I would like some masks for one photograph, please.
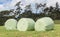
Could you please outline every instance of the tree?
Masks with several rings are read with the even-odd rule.
[[[20,0],[15,6],[17,7],[15,13],[14,11],[15,17],[16,18],[18,18],[21,12],[20,9],[21,11],[20,2],[21,4]]]
[[[10,18],[13,18],[15,16],[8,16],[11,11],[9,10],[4,10],[6,11],[1,11],[0,14],[0,26],[4,25],[5,21]],[[5,15],[6,15],[6,16],[5,17]]]

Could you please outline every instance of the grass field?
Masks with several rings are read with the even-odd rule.
[[[60,24],[55,24],[54,30],[50,31],[46,31],[42,32],[31,31],[21,32],[16,30],[14,31],[9,31],[4,28],[4,26],[0,26],[0,37],[60,37]]]

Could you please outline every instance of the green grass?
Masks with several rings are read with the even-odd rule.
[[[60,24],[60,20],[54,20],[55,24]]]
[[[60,20],[55,20],[55,25],[54,30],[50,31],[46,31],[42,32],[31,31],[21,32],[16,30],[14,31],[9,31],[4,28],[4,26],[0,26],[0,37],[60,37]]]
[[[60,25],[59,24],[55,24],[54,30],[50,31],[46,31],[42,32],[31,31],[21,32],[16,30],[14,31],[9,31],[4,28],[4,26],[0,26],[0,37],[60,37]]]

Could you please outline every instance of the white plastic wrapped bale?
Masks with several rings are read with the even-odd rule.
[[[35,22],[33,19],[27,18],[22,18],[18,21],[17,28],[19,31],[30,31],[34,30],[34,26]]]
[[[35,30],[38,31],[48,31],[54,29],[54,21],[49,17],[43,17],[45,18],[41,18],[36,21],[35,26]]]
[[[17,28],[17,21],[14,19],[8,19],[5,23],[5,28],[8,30],[16,30]]]

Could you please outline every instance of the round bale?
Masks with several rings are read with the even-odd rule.
[[[18,21],[17,28],[19,31],[29,31],[34,30],[34,26],[35,22],[33,19],[27,18],[22,18]]]
[[[48,31],[53,29],[54,27],[54,21],[49,17],[45,17],[38,19],[35,24],[35,30],[38,31]]]
[[[5,23],[5,28],[8,30],[16,30],[17,28],[17,21],[14,19],[8,19]]]

